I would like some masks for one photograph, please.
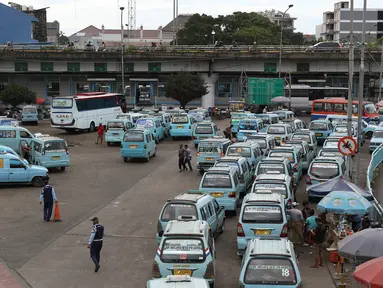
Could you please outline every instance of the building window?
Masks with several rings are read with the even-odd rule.
[[[54,70],[54,66],[53,62],[41,62],[41,72],[53,72]]]
[[[60,82],[49,82],[47,86],[47,96],[53,97],[61,95],[60,94]]]
[[[18,72],[24,72],[28,71],[28,63],[26,62],[15,62],[15,71]]]
[[[90,87],[88,83],[86,82],[80,82],[76,83],[76,92],[79,93],[90,92]]]
[[[94,71],[97,72],[107,72],[107,63],[94,63]]]
[[[161,63],[157,63],[157,62],[155,63],[148,63],[148,71],[151,72],[161,72]]]
[[[264,63],[264,72],[276,72],[277,70],[277,63]]]
[[[309,72],[310,70],[310,64],[308,63],[297,63],[297,71],[300,72]]]
[[[80,63],[67,63],[67,72],[80,72]]]
[[[134,72],[134,63],[125,63],[124,66],[124,71],[127,72]]]
[[[230,97],[232,96],[231,89],[231,83],[219,83],[218,90],[218,97]]]

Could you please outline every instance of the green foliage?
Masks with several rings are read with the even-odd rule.
[[[205,82],[203,78],[200,74],[182,71],[175,74],[171,74],[168,78],[167,82],[164,88],[166,97],[170,97],[180,102],[180,106],[184,107],[191,101],[200,98],[208,93],[207,87]]]
[[[240,45],[251,45],[255,42],[260,45],[278,45],[280,40],[280,27],[269,21],[269,19],[255,12],[248,13],[244,12],[234,12],[233,14],[224,16],[220,15],[216,18],[203,14],[195,14],[189,19],[184,28],[177,33],[178,44],[183,45],[213,45],[213,39],[212,31],[215,31],[214,41],[221,41],[227,45],[233,44],[235,42]],[[301,45],[304,41],[303,33],[295,33],[291,30],[283,30],[283,43],[287,45]]]
[[[13,105],[11,106],[16,107],[19,105],[24,103],[29,104],[36,103],[36,93],[33,91],[23,86],[12,84],[10,85],[6,86],[4,90],[0,92],[0,99],[4,104],[9,105]]]
[[[67,45],[70,41],[68,37],[61,31],[60,32],[57,36],[58,38],[58,45]]]

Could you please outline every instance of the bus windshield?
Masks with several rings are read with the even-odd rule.
[[[53,98],[52,101],[52,108],[72,108],[73,104],[73,99],[69,98]]]

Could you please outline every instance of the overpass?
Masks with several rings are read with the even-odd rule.
[[[155,79],[159,83],[166,82],[166,75],[180,70],[202,73],[209,87],[209,94],[205,96],[204,106],[214,106],[218,104],[226,104],[229,98],[234,99],[239,98],[241,93],[241,74],[250,77],[278,77],[279,65],[279,46],[255,46],[231,46],[227,47],[197,46],[131,47],[124,50],[124,62],[125,84],[129,85],[131,79]],[[63,46],[15,46],[2,48],[0,52],[0,84],[13,83],[26,85],[37,92],[40,97],[63,95],[71,95],[81,91],[82,87],[88,85],[91,90],[94,85],[111,87],[112,92],[122,88],[121,65],[121,50],[109,48],[105,51],[80,50]],[[329,51],[308,52],[308,46],[283,46],[281,71],[284,78],[289,73],[292,77],[292,83],[296,84],[303,79],[322,79],[328,86],[347,87],[348,59],[348,48],[343,48],[337,52]],[[365,67],[367,88],[375,85],[379,76],[380,68],[380,49],[367,49]],[[361,54],[357,51],[355,55],[355,81],[357,81]]]

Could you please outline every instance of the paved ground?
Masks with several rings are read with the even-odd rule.
[[[51,183],[55,188],[59,199],[63,221],[59,223],[46,223],[42,221],[42,211],[38,203],[39,189],[30,187],[1,189],[0,217],[0,257],[13,269],[22,276],[31,287],[38,288],[53,287],[57,288],[81,287],[142,287],[151,275],[151,268],[156,249],[155,236],[158,215],[165,201],[180,193],[198,186],[200,179],[199,172],[178,172],[177,163],[177,148],[179,144],[188,142],[167,140],[159,145],[157,156],[148,163],[124,163],[119,154],[119,147],[98,146],[94,144],[95,134],[66,134],[51,129],[46,123],[37,127],[30,127],[31,131],[58,134],[74,146],[70,149],[72,165],[66,172],[50,173]],[[223,235],[217,239],[217,287],[237,287],[240,265],[240,261],[236,255],[236,219],[232,217],[227,219],[226,229]],[[107,228],[100,272],[95,275],[86,245],[91,226],[89,219],[96,214]],[[324,268],[313,269],[308,267],[314,262],[309,248],[304,248],[300,257],[300,267],[306,288],[334,286],[328,270]],[[303,179],[298,192],[298,201],[305,199],[305,184]],[[362,162],[364,172],[367,168],[369,155],[364,147]],[[3,270],[0,265],[0,278]],[[227,123],[220,122],[221,127]]]

